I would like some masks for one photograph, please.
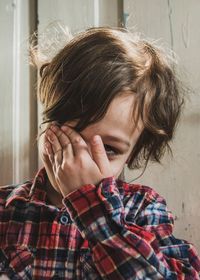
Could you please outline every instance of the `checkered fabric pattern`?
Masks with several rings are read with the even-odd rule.
[[[19,185],[5,186],[0,189],[0,275],[4,274],[10,279],[16,280],[21,279],[50,280],[48,279],[87,280],[107,279],[112,280],[130,279],[145,280],[151,279],[188,280],[200,279],[200,259],[194,246],[186,241],[175,238],[172,232],[174,222],[171,212],[167,209],[165,200],[153,189],[144,185],[129,184],[113,177],[106,178],[97,186],[90,184],[83,186],[79,189],[67,195],[63,200],[63,205],[61,209],[49,204],[45,190],[47,179],[46,170],[42,168],[33,180]]]

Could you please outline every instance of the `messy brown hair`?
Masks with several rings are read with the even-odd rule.
[[[130,155],[128,165],[129,169],[139,168],[147,164],[148,160],[159,162],[166,149],[170,150],[169,141],[173,138],[174,132],[183,102],[179,83],[174,72],[174,65],[169,57],[163,52],[162,48],[158,47],[148,40],[142,39],[137,34],[133,34],[125,29],[117,28],[101,27],[103,28],[91,28],[78,34],[68,42],[56,56],[49,62],[41,66],[40,70],[41,78],[38,95],[43,107],[43,123],[55,121],[60,125],[68,121],[79,120],[74,128],[77,132],[80,132],[89,125],[98,121],[104,117],[111,102],[115,97],[123,92],[128,92],[135,95],[135,104],[133,110],[133,122],[137,122],[139,119],[143,121],[144,129]]]

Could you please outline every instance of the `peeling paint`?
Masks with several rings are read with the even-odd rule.
[[[183,23],[182,26],[182,37],[183,43],[185,48],[188,48],[189,46],[189,14],[187,14],[186,20],[187,21]]]
[[[174,158],[168,165],[168,156],[164,160],[164,166],[150,166],[139,182],[157,186],[157,191],[167,198],[168,205],[173,214],[175,227],[173,232],[178,238],[182,238],[193,243],[200,253],[200,226],[198,222],[200,216],[199,209],[200,192],[199,188],[200,174],[199,169],[200,151],[199,147],[200,129],[200,73],[199,68],[200,62],[199,49],[200,35],[198,28],[200,21],[199,11],[200,5],[200,1],[175,1],[171,0],[161,1],[156,0],[152,1],[140,0],[124,0],[124,13],[135,15],[128,20],[128,28],[136,27],[137,30],[149,38],[157,39],[166,42],[168,48],[177,54],[178,65],[176,69],[179,74],[185,88],[185,97],[186,101],[184,111],[181,117],[181,121],[173,144]],[[144,17],[144,8],[148,9],[148,15]],[[132,179],[132,173],[126,170],[127,175]],[[162,176],[156,176],[162,173]],[[174,189],[176,187],[176,196]]]
[[[183,201],[182,204],[182,212],[185,212],[185,205]]]
[[[171,48],[174,52],[174,38],[173,31],[172,16],[172,8],[170,0],[167,0],[168,10],[169,25],[170,29],[170,36],[171,44]]]
[[[123,19],[125,29],[127,26],[128,21],[130,16],[129,13],[123,13]]]
[[[13,2],[11,2],[5,6],[5,11],[9,13],[13,12],[14,9],[16,9],[16,4]]]

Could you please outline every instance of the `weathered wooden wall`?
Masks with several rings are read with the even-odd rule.
[[[153,0],[149,1],[145,0],[124,0],[124,9],[127,28],[141,32],[146,36],[151,38],[158,39],[177,53],[179,64],[179,72],[183,82],[192,89],[188,94],[189,98],[186,104],[185,110],[172,145],[174,156],[172,160],[166,156],[162,166],[154,165],[150,165],[143,176],[136,181],[153,187],[162,195],[166,198],[167,203],[175,218],[175,222],[174,233],[177,238],[182,238],[190,241],[194,243],[200,252],[200,185],[200,97],[199,93],[200,87],[200,55],[199,51],[200,41],[200,34],[199,30],[200,20],[199,14],[200,8],[200,2],[196,0],[189,1],[185,0],[167,1]],[[132,179],[140,173],[126,170],[125,174],[128,181]]]
[[[34,0],[27,1],[19,0],[12,1],[10,0],[2,0],[0,3],[0,39],[1,43],[0,62],[0,117],[1,121],[0,130],[0,185],[21,182],[30,178],[34,175],[37,168],[37,147],[35,139],[37,128],[37,105],[35,93],[36,73],[30,68],[28,60],[28,39],[30,35],[36,27],[36,9]]]

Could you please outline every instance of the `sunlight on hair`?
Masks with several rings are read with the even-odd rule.
[[[45,63],[47,63],[51,61],[55,56],[73,37],[69,28],[60,21],[56,21],[52,22],[39,34],[35,32],[31,37],[30,40],[30,63],[35,66],[39,68]]]

